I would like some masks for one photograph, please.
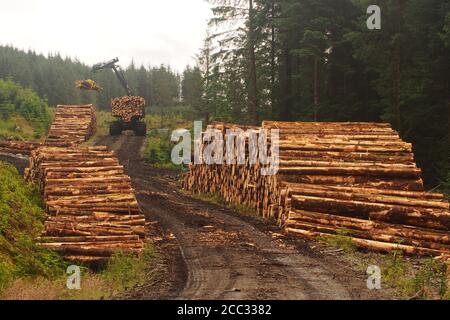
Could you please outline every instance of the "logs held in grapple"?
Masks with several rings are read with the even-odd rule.
[[[111,103],[112,109],[112,115],[121,118],[125,122],[131,122],[135,118],[139,119],[145,116],[145,98],[138,96],[126,96],[113,99]]]
[[[93,80],[90,79],[86,80],[79,80],[75,81],[75,84],[76,88],[84,90],[88,90],[99,91],[104,90]]]

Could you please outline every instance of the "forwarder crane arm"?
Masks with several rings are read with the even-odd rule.
[[[125,90],[128,96],[133,96],[133,94],[131,88],[130,88],[122,70],[121,70],[120,66],[116,64],[119,60],[118,57],[107,62],[104,62],[96,64],[92,67],[92,72],[95,73],[102,70],[107,69],[112,69],[123,87]]]

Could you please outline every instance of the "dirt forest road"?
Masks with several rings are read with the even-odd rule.
[[[179,189],[178,174],[171,171],[152,168],[144,163],[141,156],[145,138],[128,135],[116,137],[104,137],[96,144],[105,145],[116,151],[127,172],[132,178],[140,206],[149,222],[155,221],[162,231],[161,239],[156,239],[156,248],[163,258],[160,264],[161,275],[151,279],[151,283],[136,290],[129,298],[136,299],[309,299],[376,299],[383,298],[380,293],[371,291],[366,288],[365,273],[356,272],[329,257],[324,257],[315,253],[305,244],[304,247],[294,245],[284,240],[279,229],[255,218],[240,215],[229,208],[193,198]]]

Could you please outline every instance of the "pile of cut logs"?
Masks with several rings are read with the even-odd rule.
[[[441,194],[424,192],[420,169],[415,164],[411,144],[403,142],[395,131],[387,124],[365,123],[331,123],[273,122],[265,121],[260,128],[246,128],[246,151],[248,156],[248,134],[264,128],[269,131],[279,129],[279,169],[276,175],[265,176],[261,174],[262,164],[249,165],[248,159],[245,164],[218,165],[192,164],[184,180],[184,188],[195,192],[220,194],[228,202],[245,205],[257,209],[264,217],[276,220],[290,234],[311,238],[322,237],[344,232],[359,247],[383,251],[398,249],[410,254],[429,255],[450,255],[450,223],[449,204]],[[217,129],[223,133],[227,129],[236,128],[236,124],[211,124],[207,129]],[[204,148],[207,144],[203,139],[196,144]]]
[[[9,154],[16,155],[29,156],[31,153],[31,151],[41,146],[43,144],[39,143],[23,141],[0,141],[0,154]]]
[[[44,247],[58,251],[69,261],[84,262],[99,262],[107,260],[117,250],[138,254],[142,250],[143,246],[145,219],[139,207],[133,191],[130,178],[124,172],[116,157],[106,147],[72,148],[64,148],[43,146],[33,151],[30,158],[30,165],[25,174],[26,179],[39,183],[47,211],[50,215],[45,223],[45,235],[40,239]]]
[[[21,141],[0,141],[0,153],[5,154],[28,156],[30,155],[32,150],[44,145],[49,146],[62,147],[79,145],[86,141],[94,134],[96,125],[95,108],[93,105],[60,105],[56,107],[55,118],[52,124],[47,138],[44,144],[35,142]]]
[[[94,134],[96,125],[95,108],[92,104],[88,105],[58,105],[56,109],[55,118],[52,124],[47,138],[45,142],[46,145],[58,147],[68,147],[80,144],[86,141]]]
[[[143,117],[145,113],[145,103],[146,103],[144,98],[139,96],[125,96],[113,99],[111,103],[112,109],[112,115],[121,119],[126,122],[131,122],[134,117],[139,118]]]
[[[132,187],[130,178],[124,174],[123,168],[116,157],[105,146],[84,148],[78,146],[88,140],[95,130],[95,109],[93,105],[59,105],[56,110],[56,115],[45,144],[17,141],[0,141],[0,153],[29,156],[29,166],[25,171],[25,179],[39,183],[49,217],[45,223],[45,234],[40,240],[43,246],[61,253],[69,261],[90,263],[106,261],[115,251],[129,252],[138,254],[143,248],[145,218],[138,206]]]

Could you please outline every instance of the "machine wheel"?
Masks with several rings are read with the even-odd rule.
[[[110,135],[114,136],[119,135],[122,133],[122,127],[120,123],[118,122],[113,122],[110,126]]]
[[[146,136],[147,132],[147,128],[146,123],[142,122],[137,122],[135,126],[135,127],[134,131],[137,136]]]

